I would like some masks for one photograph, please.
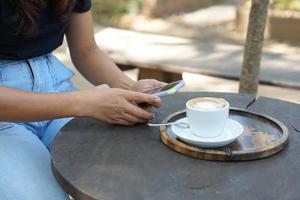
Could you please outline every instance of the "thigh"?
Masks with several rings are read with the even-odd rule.
[[[52,200],[64,200],[68,199],[67,195],[62,190],[56,181],[51,170],[51,161],[49,152],[42,142],[38,138],[38,137],[22,126],[17,124],[0,122],[0,200],[39,200],[43,199]]]

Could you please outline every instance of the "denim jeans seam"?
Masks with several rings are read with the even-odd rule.
[[[47,63],[47,67],[49,72],[51,76],[53,88],[54,90],[58,90],[57,89],[58,86],[57,81],[53,72],[51,68],[52,64],[53,64],[51,60],[51,55],[46,55]]]
[[[32,67],[29,60],[26,60],[27,67],[30,75],[30,77],[28,78],[32,79],[32,86],[31,90],[34,91],[35,89],[35,83],[36,85],[35,77]]]
[[[8,122],[4,122],[6,123],[1,125],[2,122],[0,122],[0,133],[1,135],[1,131],[7,130],[8,129],[12,127],[13,125],[13,123]]]
[[[3,87],[7,86],[7,82],[5,76],[4,76],[1,68],[4,66],[0,66],[1,67],[0,70],[0,80],[2,84],[2,86],[5,86]],[[5,64],[4,65],[5,67]]]

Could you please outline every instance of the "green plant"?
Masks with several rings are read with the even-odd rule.
[[[143,0],[93,0],[93,9],[92,9],[94,20],[99,23],[104,24],[113,24],[122,16],[127,14],[131,12],[136,12],[138,7],[142,1]]]
[[[296,10],[300,11],[300,4],[299,0],[273,0],[273,1],[272,5],[277,8],[285,10]]]

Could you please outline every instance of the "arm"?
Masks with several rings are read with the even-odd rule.
[[[76,105],[77,100],[76,93],[45,94],[34,93],[10,88],[0,87],[0,121],[35,121],[73,116],[79,116],[79,111]]]
[[[154,118],[153,114],[133,105],[132,103],[146,102],[154,106],[159,107],[160,103],[160,99],[150,95],[119,89],[112,89],[105,85],[101,85],[92,89],[83,91],[60,93],[45,94],[43,93],[35,93],[4,87],[0,87],[0,121],[19,122],[39,121],[56,118],[71,117],[89,117],[115,124],[131,125],[140,122],[144,122]]]
[[[110,123],[128,125],[149,120],[153,118],[153,114],[133,105],[140,103],[145,102],[156,107],[160,106],[160,99],[150,95],[124,90],[110,88],[104,85],[101,85],[89,90],[75,92],[46,94],[28,92],[10,88],[0,87],[0,121],[36,121],[73,116],[86,117],[90,117]],[[106,83],[113,87],[118,87],[128,89],[132,89],[136,84],[119,70],[116,66],[96,45],[93,38],[91,21],[89,12],[84,14],[73,14],[71,20],[67,36],[73,61],[77,67],[90,81],[96,85]]]
[[[71,56],[73,62],[75,66],[82,75],[94,85],[107,84],[111,87],[115,88],[132,89],[136,82],[132,80],[121,71],[116,65],[97,45],[94,38],[93,25],[90,11],[85,13],[73,13],[71,16],[69,26],[66,35]]]

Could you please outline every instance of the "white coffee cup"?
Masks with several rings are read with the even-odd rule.
[[[228,120],[229,114],[229,103],[224,99],[218,98],[204,97],[199,98],[195,98],[190,100],[186,103],[187,115],[188,123],[192,132],[196,135],[202,137],[215,137],[220,135],[225,127]]]

